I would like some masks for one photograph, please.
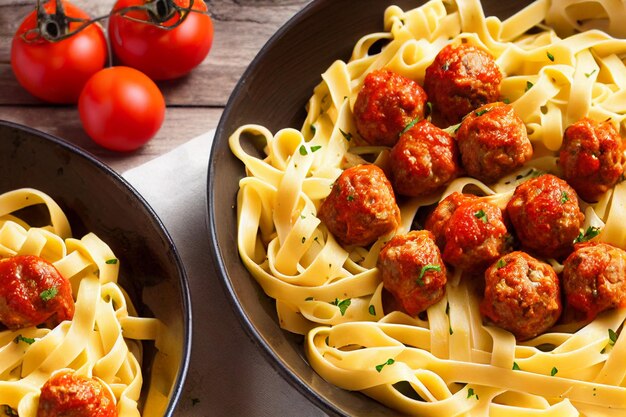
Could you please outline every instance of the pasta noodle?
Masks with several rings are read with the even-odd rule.
[[[230,137],[230,149],[245,165],[247,176],[241,179],[238,197],[238,242],[241,259],[268,296],[274,298],[280,325],[289,332],[305,335],[305,352],[312,367],[326,380],[347,390],[360,391],[399,411],[420,416],[620,416],[626,414],[626,336],[621,331],[626,315],[624,308],[607,311],[588,324],[560,325],[529,341],[518,344],[510,332],[484,325],[478,308],[479,300],[471,288],[456,275],[449,278],[445,298],[428,309],[425,317],[411,317],[398,311],[383,313],[382,284],[376,266],[377,255],[389,236],[382,237],[370,247],[343,248],[317,219],[317,210],[344,167],[370,154],[378,165],[386,164],[388,149],[381,147],[363,147],[350,140],[357,136],[351,112],[365,76],[374,69],[386,68],[423,84],[425,70],[445,44],[465,42],[484,48],[493,55],[504,76],[500,94],[509,101],[524,122],[534,148],[534,158],[521,169],[490,187],[472,178],[458,178],[438,197],[409,199],[401,203],[402,224],[396,233],[408,233],[418,208],[435,203],[455,191],[480,192],[503,209],[516,186],[534,172],[558,172],[556,160],[565,128],[585,115],[597,120],[609,120],[622,133],[626,127],[626,42],[590,26],[600,21],[606,30],[623,36],[626,9],[621,2],[564,0],[558,1],[538,0],[504,21],[485,16],[479,0],[432,0],[410,11],[388,6],[384,16],[384,31],[363,36],[356,44],[349,62],[337,61],[331,64],[308,102],[307,116],[300,131],[288,127],[273,134],[260,125],[242,125]],[[586,225],[602,228],[598,239],[626,249],[626,230],[621,223],[626,216],[626,186],[623,181],[594,204],[583,204]],[[263,159],[247,149],[251,136],[265,144]],[[387,43],[379,53],[369,54],[370,47],[381,40]],[[563,266],[552,260],[557,271]]]
[[[141,367],[142,357],[142,340],[158,340],[163,329],[160,321],[153,318],[139,318],[126,292],[118,285],[119,261],[108,245],[92,232],[79,239],[73,238],[68,220],[57,203],[42,191],[26,188],[0,194],[0,257],[4,258],[19,255],[37,255],[52,263],[63,277],[70,281],[75,302],[75,312],[72,321],[63,321],[53,329],[34,327],[0,331],[0,404],[10,407],[23,417],[35,417],[41,385],[57,370],[72,369],[81,375],[98,378],[110,388],[116,400],[119,416],[140,416],[138,403],[143,380]],[[33,227],[14,213],[30,205],[45,205],[50,221],[48,225]]]

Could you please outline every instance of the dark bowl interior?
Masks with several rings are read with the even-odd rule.
[[[301,128],[305,115],[305,105],[324,72],[335,59],[348,60],[355,42],[365,34],[383,30],[383,17],[386,7],[395,4],[404,9],[413,8],[424,2],[412,0],[362,0],[357,3],[352,0],[318,0],[311,3],[295,16],[270,39],[245,72],[231,96],[217,128],[209,164],[208,185],[208,212],[214,262],[235,310],[247,331],[282,375],[316,404],[329,414],[382,416],[398,414],[359,393],[351,393],[328,384],[309,367],[302,348],[302,338],[281,330],[278,324],[273,300],[265,295],[241,262],[237,251],[236,236],[236,194],[238,190],[238,180],[245,175],[243,164],[230,153],[227,138],[241,125],[251,123],[261,124],[273,132],[286,127]],[[506,18],[530,2],[525,0],[515,1],[484,0],[482,4],[486,14]]]
[[[79,238],[89,232],[94,232],[109,245],[120,259],[120,284],[129,294],[140,315],[156,317],[166,324],[172,343],[168,344],[167,360],[154,363],[155,348],[153,343],[144,343],[144,390],[142,397],[146,397],[152,371],[159,369],[168,385],[169,397],[163,416],[171,416],[179,398],[189,362],[191,342],[191,308],[186,274],[173,242],[154,212],[138,193],[120,176],[88,154],[57,138],[29,128],[0,120],[0,193],[23,187],[36,188],[50,195],[61,207],[68,216],[74,237]]]

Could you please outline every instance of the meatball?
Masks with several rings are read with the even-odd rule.
[[[318,215],[321,220],[340,243],[346,245],[358,245],[365,246],[372,243],[380,237],[396,230],[400,222],[400,211],[397,205],[391,184],[382,170],[378,166],[370,164],[363,164],[346,169],[335,182],[330,193],[321,205]]]
[[[439,189],[457,176],[459,172],[458,152],[455,140],[447,133],[426,120],[420,122],[401,136],[399,140],[390,152],[390,162],[392,173],[392,181],[395,191],[399,194],[416,197],[429,194]]]
[[[522,246],[540,256],[558,258],[566,256],[573,248],[573,243],[579,234],[581,226],[584,220],[584,215],[579,208],[578,197],[575,191],[565,181],[551,174],[545,174],[529,180],[517,186],[512,197],[508,203],[506,209],[517,236]]]
[[[37,412],[37,417],[116,417],[118,413],[114,399],[109,389],[96,379],[82,376],[70,371],[62,371],[56,373],[46,381],[41,390]]]
[[[435,238],[435,242],[442,251],[445,246],[445,229],[451,216],[458,207],[464,202],[469,201],[478,200],[477,196],[470,194],[463,194],[458,192],[454,192],[441,200],[433,211],[427,218],[425,223],[424,228],[432,232]]]
[[[391,71],[383,69],[373,71],[365,77],[363,86],[359,92],[353,108],[353,114],[358,133],[367,142],[373,145],[392,146],[397,142],[401,132],[416,118],[424,118],[424,109],[427,98],[421,86],[414,81]]]
[[[597,314],[608,309],[626,307],[626,251],[605,243],[590,242],[576,245],[575,250],[564,262],[564,268],[562,277],[565,296],[569,306],[583,313],[588,320],[592,320]]]
[[[533,156],[533,149],[523,122],[515,112],[512,106],[501,102],[496,102],[485,105],[468,114],[461,124],[456,134],[462,164],[468,175],[488,183],[493,182],[520,167]]]
[[[438,54],[431,65],[425,70],[424,88],[436,114],[441,121],[441,126],[447,126],[459,123],[464,116],[473,110],[491,102],[498,101],[500,94],[500,83],[502,79],[502,75],[492,56],[481,48],[466,44],[462,44],[456,47],[449,45],[445,46]]]
[[[543,333],[555,324],[561,314],[562,308],[560,297],[560,287],[557,275],[550,265],[542,262],[521,251],[515,251],[503,256],[485,271],[485,283],[484,298],[480,305],[480,312],[497,326],[509,331],[515,335],[518,340],[525,340]]]
[[[71,286],[68,280],[63,277],[52,264],[40,257],[32,255],[20,255],[0,260],[0,321],[11,330],[43,324],[51,328],[63,321],[72,319],[74,312],[74,302],[72,296]]]
[[[501,256],[511,250],[512,240],[504,221],[503,213],[499,207],[483,199],[478,198],[464,202],[453,212],[444,228],[444,237],[445,243],[442,253],[443,260],[454,267],[472,273],[483,273],[488,266]]]
[[[394,236],[382,249],[378,257],[377,266],[381,273],[384,288],[392,294],[400,306],[407,314],[415,316],[440,300],[445,295],[445,286],[447,281],[445,264],[444,266],[439,249],[434,242],[432,233],[425,230],[420,231],[412,231],[407,234]]]
[[[569,126],[565,131],[559,157],[559,165],[563,173],[563,177],[576,191],[582,199],[592,202],[597,201],[601,195],[614,186],[620,178],[624,170],[624,149],[621,137],[613,125],[608,122],[598,122],[588,118],[584,118]]]

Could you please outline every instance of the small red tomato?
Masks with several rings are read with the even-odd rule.
[[[92,24],[64,39],[53,42],[37,36],[33,32],[38,26],[36,9],[26,17],[13,37],[11,49],[11,65],[18,82],[33,95],[45,101],[56,103],[76,103],[86,81],[95,73],[105,66],[107,55],[107,43],[100,24]],[[66,17],[87,20],[91,18],[83,11],[65,0],[62,3]],[[47,14],[54,14],[56,10],[56,1],[48,1],[41,6]],[[68,33],[76,30],[83,23],[77,22],[70,22],[67,29]],[[52,24],[51,31],[62,29]]]
[[[144,74],[133,68],[119,66],[104,69],[94,75],[86,84],[79,98],[78,107],[81,121],[84,129],[95,142],[106,148],[117,151],[130,151],[139,148],[152,138],[159,130],[164,119],[165,109],[165,102],[162,94],[154,82]]]
[[[122,12],[123,9],[139,6],[149,3],[156,4],[153,0],[117,0],[109,20],[109,35],[113,51],[121,64],[138,69],[153,79],[158,80],[178,78],[188,73],[202,62],[209,52],[213,39],[213,22],[207,13],[189,12],[182,23],[176,27],[172,28],[179,20],[179,11],[174,11],[172,17],[168,17],[173,4],[183,8],[189,8],[190,0],[170,0],[158,2],[155,13],[149,13],[145,10],[135,10]],[[207,12],[207,6],[203,0],[193,0],[192,10]],[[156,26],[160,19],[166,20],[161,23],[165,28]]]

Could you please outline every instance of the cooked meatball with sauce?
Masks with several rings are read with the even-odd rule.
[[[515,251],[503,256],[488,268],[485,272],[485,284],[484,297],[480,305],[480,312],[497,326],[509,331],[515,335],[518,340],[526,340],[545,332],[557,322],[562,310],[559,279],[553,268],[548,264],[540,261],[521,251]]]
[[[519,240],[524,247],[540,256],[559,259],[572,252],[574,240],[578,237],[584,219],[584,215],[579,208],[578,197],[574,189],[561,179],[551,174],[545,174],[538,177],[530,179],[516,187],[513,195],[507,205],[507,212]]]
[[[0,260],[0,322],[11,330],[44,324],[48,327],[53,328],[62,321],[72,319],[74,312],[74,303],[69,281],[62,276],[52,264],[40,257],[32,255],[20,255]]]
[[[56,373],[46,381],[41,390],[37,412],[37,417],[117,417],[118,413],[114,399],[110,391],[98,379],[82,376],[70,371],[62,371]]]
[[[564,262],[564,268],[562,276],[565,295],[568,305],[583,313],[587,320],[593,320],[598,313],[609,309],[626,307],[626,251],[606,243],[590,242],[576,245],[575,250]]]
[[[435,238],[435,242],[442,251],[445,246],[445,229],[451,216],[458,207],[464,202],[478,199],[478,197],[472,194],[466,194],[457,192],[453,192],[439,202],[435,208],[426,219],[424,226],[424,228],[432,232]]]
[[[400,222],[400,213],[391,184],[382,169],[372,164],[363,164],[346,169],[335,182],[328,197],[324,200],[318,212],[318,216],[328,229],[341,244],[366,246],[372,243],[380,237],[396,230]]]
[[[440,214],[446,214],[453,205],[458,204],[446,220],[435,211],[427,221],[426,227],[434,232],[436,242],[441,243],[442,256],[444,261],[455,267],[471,273],[481,273],[493,262],[501,256],[511,250],[511,237],[504,222],[503,212],[496,206],[481,198],[464,197],[465,195],[457,193],[456,200],[442,201],[444,209],[440,210]],[[440,217],[437,221],[434,216]]]
[[[365,77],[363,86],[359,92],[353,108],[353,114],[358,133],[366,142],[372,145],[393,146],[398,140],[401,133],[411,122],[417,118],[423,119],[426,100],[426,94],[418,83],[401,75],[389,70],[374,70]]]
[[[469,113],[462,122],[456,134],[462,165],[467,174],[484,182],[490,183],[495,181],[519,168],[533,156],[533,147],[527,135],[526,127],[523,122],[515,112],[512,106],[501,102],[496,102],[485,105]]]
[[[446,132],[425,120],[418,123],[401,136],[399,140],[390,152],[390,162],[392,173],[392,183],[396,193],[408,196],[415,197],[426,195],[438,190],[456,177],[460,171],[458,156],[458,150],[455,140]]]
[[[609,121],[599,122],[588,118],[584,118],[569,126],[564,132],[563,141],[559,156],[559,165],[563,173],[563,177],[576,191],[583,200],[594,203],[603,194],[617,183],[623,173],[625,161],[623,141],[619,133]]]
[[[447,45],[439,52],[430,66],[425,69],[424,88],[429,100],[433,105],[436,118],[441,119],[439,124],[444,127],[458,123],[470,112],[488,103],[498,101],[500,94],[500,83],[502,79],[502,75],[493,57],[486,51],[478,47],[467,44],[462,44],[458,46]]]
[[[382,249],[378,257],[377,266],[380,271],[384,288],[392,294],[397,302],[408,315],[415,316],[440,300],[444,296],[447,279],[445,266],[438,248],[434,242],[432,233],[425,230],[420,231],[412,231],[407,234],[394,236]]]

